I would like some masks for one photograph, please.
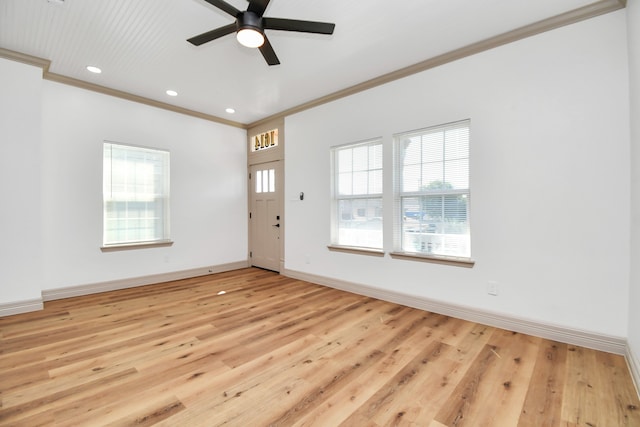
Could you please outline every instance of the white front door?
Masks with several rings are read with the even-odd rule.
[[[251,231],[250,253],[251,265],[275,271],[280,271],[281,248],[280,239],[283,224],[282,219],[280,198],[282,193],[281,182],[282,166],[280,160],[251,166],[250,175],[251,199],[250,223]]]

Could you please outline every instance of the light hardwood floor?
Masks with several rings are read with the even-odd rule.
[[[452,426],[640,426],[640,404],[623,357],[502,330],[319,286],[257,269],[246,269],[221,274],[45,303],[44,311],[0,318],[0,425],[20,426],[57,425],[274,426],[386,426],[405,425],[435,427]]]

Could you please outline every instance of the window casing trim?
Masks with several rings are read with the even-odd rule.
[[[163,247],[172,246],[174,242],[171,240],[159,240],[157,241],[135,242],[117,244],[105,245],[100,247],[100,251],[105,252],[118,251],[125,250],[140,249],[158,247]]]
[[[374,256],[382,257],[386,256],[384,250],[380,249],[364,247],[360,247],[343,245],[331,244],[326,247],[331,251],[349,253]]]
[[[448,265],[471,268],[475,265],[475,261],[471,258],[461,257],[456,257],[441,255],[427,254],[410,252],[394,251],[389,253],[392,258],[416,261],[428,262]]]

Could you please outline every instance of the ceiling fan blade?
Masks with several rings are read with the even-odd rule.
[[[226,35],[234,32],[238,29],[236,23],[233,23],[201,34],[186,40],[196,46],[198,46]]]
[[[259,49],[262,55],[269,66],[281,64],[274,50],[267,37],[265,35],[265,40],[263,45]]]
[[[258,16],[262,17],[270,1],[271,0],[250,0],[250,2],[247,10],[258,15]]]
[[[263,29],[280,30],[302,32],[324,34],[333,34],[335,24],[331,23],[287,19],[263,17]]]
[[[232,16],[236,17],[241,11],[237,9],[232,5],[222,0],[205,0],[205,1],[213,6],[218,8],[222,10]]]

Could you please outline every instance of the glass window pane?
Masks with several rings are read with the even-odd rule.
[[[256,190],[255,188],[256,193],[262,193],[262,171],[257,171],[256,174]]]
[[[383,192],[383,170],[374,170],[369,172],[368,183],[368,194],[374,194]]]
[[[443,181],[443,163],[427,163],[422,165],[422,183],[420,190],[423,191],[428,191],[441,189],[445,189]]]
[[[337,161],[338,165],[338,172],[343,173],[352,171],[352,149],[342,149],[338,151],[338,157]]]
[[[449,184],[451,188],[458,189],[469,189],[469,162],[468,158],[464,158],[465,159],[447,161],[444,164],[445,173],[444,171],[445,182]]]
[[[441,132],[434,132],[423,136],[422,145],[423,154],[422,159],[423,162],[442,162],[444,155],[444,134]]]
[[[338,177],[338,191],[339,195],[353,195],[352,184],[352,173],[341,173]]]
[[[402,191],[406,192],[410,192],[419,191],[421,184],[421,165],[419,164],[405,166],[403,169],[402,187]]]
[[[270,169],[269,172],[269,192],[275,192],[275,169]]]
[[[368,188],[368,172],[364,171],[360,172],[353,172],[353,194],[367,194]]]
[[[448,130],[446,133],[446,160],[458,159],[463,158],[468,158],[469,154],[469,130],[466,126],[465,128],[460,128]]]
[[[421,145],[421,137],[413,137],[411,138],[403,138],[399,143],[401,146],[400,150],[402,157],[402,164],[407,165],[419,164],[422,160]]]
[[[365,144],[365,146],[358,146],[353,149],[353,171],[360,171],[367,170],[368,166],[368,148]]]
[[[269,179],[268,170],[262,170],[262,192],[266,193],[267,192],[269,191]]]
[[[382,248],[382,200],[378,198],[374,199],[360,199],[340,200],[338,204],[338,236],[339,244],[350,246],[378,248]]]

